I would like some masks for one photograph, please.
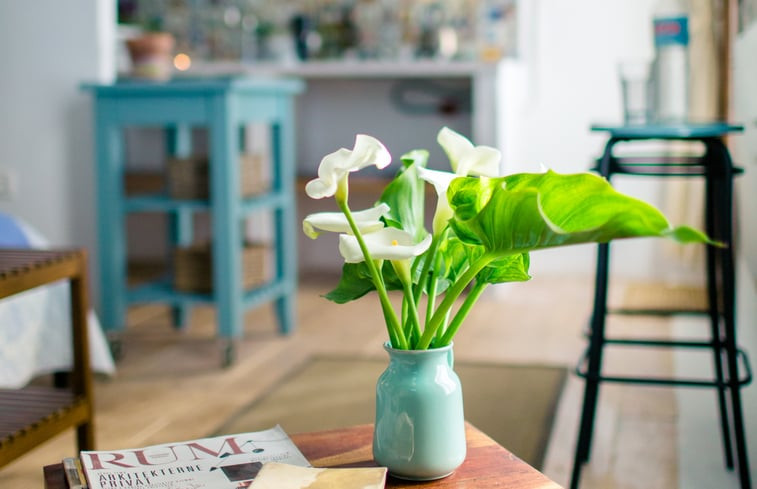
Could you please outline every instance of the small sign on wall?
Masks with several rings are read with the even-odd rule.
[[[744,31],[747,27],[757,19],[757,0],[738,0],[738,31],[740,32]]]

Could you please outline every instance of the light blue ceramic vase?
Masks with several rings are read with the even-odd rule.
[[[461,384],[453,368],[452,344],[442,348],[426,350],[396,350],[387,343],[385,347],[390,359],[389,365],[379,378],[376,389],[376,416],[373,443],[373,455],[377,463],[388,468],[390,474],[399,478],[414,480],[432,480],[447,476],[463,463],[466,455],[466,442]]]

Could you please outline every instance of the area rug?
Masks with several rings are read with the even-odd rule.
[[[268,393],[233,415],[214,434],[233,433],[260,430],[279,424],[289,433],[329,429],[373,422],[375,411],[375,383],[387,364],[387,359],[366,359],[331,357],[316,357],[308,360]],[[527,463],[539,469],[542,465],[559,398],[567,373],[565,367],[511,365],[457,362],[454,366],[463,386],[465,418]]]

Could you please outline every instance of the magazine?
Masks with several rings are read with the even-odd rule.
[[[303,467],[274,462],[267,462],[263,467],[249,489],[297,489],[321,487],[331,489],[383,489],[385,485],[387,467],[317,468]]]
[[[268,430],[183,441],[132,449],[118,450],[84,451],[80,453],[81,464],[90,489],[231,489],[248,487],[265,462],[278,462],[307,467],[311,465],[281,427],[278,425]]]

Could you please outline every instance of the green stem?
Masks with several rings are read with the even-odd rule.
[[[434,311],[436,300],[437,281],[434,273],[433,280],[429,281],[427,298],[426,311],[426,327],[427,325],[428,321],[432,316]]]
[[[428,273],[431,268],[431,263],[437,255],[436,251],[440,241],[436,236],[433,236],[429,248],[425,254],[426,258],[422,269],[418,283],[417,283],[414,291],[414,295],[416,303],[419,301],[422,294],[423,289],[427,282],[427,277]]]
[[[441,325],[437,329],[436,335],[435,335],[434,339],[437,346],[440,344],[441,337],[443,337],[449,323],[449,317],[451,314],[451,310],[447,310]]]
[[[403,294],[404,298],[403,305],[403,312],[408,312],[406,320],[407,326],[405,330],[411,349],[417,342],[421,336],[420,327],[420,321],[413,293],[413,286],[410,271],[410,264],[404,260],[393,260],[391,263],[403,287]]]
[[[437,280],[442,257],[437,251],[439,244],[446,238],[449,228],[445,228],[439,236],[432,236],[432,242],[426,255],[426,259],[417,285],[415,291],[415,300],[418,305],[423,291],[424,285],[427,289],[427,299],[424,331],[427,326],[429,320],[432,316],[434,311],[436,300]]]
[[[408,343],[396,314],[390,302],[382,276],[379,272],[374,262],[359,230],[353,218],[346,199],[336,199],[339,206],[346,218],[357,240],[363,254],[365,263],[370,272],[380,300],[389,332],[390,338],[393,347],[400,349],[408,349]]]
[[[436,305],[436,299],[438,283],[438,276],[442,258],[441,254],[437,254],[434,258],[434,265],[428,277],[428,289],[426,315],[426,327],[428,326],[428,322],[433,315]]]
[[[414,301],[411,288],[407,287],[403,287],[403,289],[405,300],[409,308],[409,315],[410,331],[409,340],[411,349],[417,343],[421,336],[420,321],[416,305]]]
[[[496,258],[496,255],[491,253],[485,253],[473,263],[470,266],[446,292],[444,298],[432,317],[424,331],[418,344],[416,349],[428,349],[428,348],[438,329],[441,325],[446,315],[462,292],[463,292],[469,283],[473,281],[478,273],[487,265]]]
[[[461,306],[455,315],[449,326],[440,339],[437,347],[445,346],[449,344],[473,306],[489,283],[477,281]]]
[[[394,345],[400,345],[404,340],[407,345],[404,334],[400,337],[398,334],[396,329],[391,327],[387,326],[388,333],[392,347],[399,348]],[[382,310],[383,315],[385,319],[387,325],[389,325],[390,317],[393,311],[391,307],[388,311],[387,306],[382,302],[380,302]]]

